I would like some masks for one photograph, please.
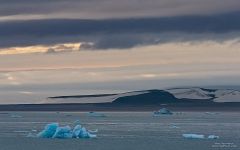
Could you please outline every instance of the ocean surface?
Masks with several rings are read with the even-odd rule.
[[[0,150],[194,150],[240,150],[240,112],[220,112],[216,113],[196,112],[177,112],[172,115],[164,115],[156,117],[153,117],[151,112],[103,112],[107,117],[94,117],[88,116],[87,112],[0,112]],[[47,123],[58,122],[62,125],[68,125],[73,126],[74,121],[80,120],[81,124],[90,130],[98,129],[97,135],[97,139],[44,139],[27,137],[29,132],[36,133],[42,130]],[[188,134],[186,133],[204,134],[205,136],[212,135],[216,135],[220,137],[219,139],[187,139],[182,137],[182,134]]]

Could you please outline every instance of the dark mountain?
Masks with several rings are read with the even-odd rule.
[[[152,104],[169,103],[175,103],[179,101],[178,99],[173,96],[175,95],[173,95],[168,92],[161,90],[149,90],[149,92],[141,94],[128,96],[120,97],[113,101],[112,103],[117,104],[140,104],[138,105],[147,104]]]
[[[177,98],[172,94],[169,92],[162,90],[149,90],[146,92],[142,92],[142,94],[119,97],[111,103],[116,104],[137,105],[148,105],[161,104],[178,103],[190,103],[194,102],[195,103],[200,102],[193,99],[181,99],[181,100]],[[203,102],[205,102],[212,103],[212,100],[207,100]],[[202,101],[201,102],[202,104]]]

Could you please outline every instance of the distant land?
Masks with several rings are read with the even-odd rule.
[[[0,111],[151,111],[156,110],[163,107],[167,107],[175,110],[184,111],[182,110],[189,111],[187,110],[196,111],[240,111],[240,91],[232,89],[218,89],[206,88],[192,87],[190,88],[175,88],[163,90],[154,89],[152,90],[135,91],[131,92],[112,94],[83,95],[56,96],[47,98],[45,102],[41,104],[24,104],[4,105],[0,105]]]

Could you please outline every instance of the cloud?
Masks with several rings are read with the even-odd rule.
[[[64,44],[54,45],[49,47],[46,51],[46,54],[53,54],[60,53],[69,52],[78,51],[80,47],[81,43],[66,43]]]
[[[170,16],[187,15],[191,14],[198,15],[202,15],[217,14],[231,11],[235,11],[240,10],[240,4],[239,0],[228,0],[226,4],[226,0],[146,0],[120,0],[122,1],[116,0],[67,0],[53,0],[55,1],[43,0],[40,1],[36,0],[21,0],[21,2],[18,0],[0,0],[0,20],[21,20],[27,19],[31,18],[34,19],[71,18],[96,19],[115,18],[138,17],[149,17]]]
[[[148,18],[122,19],[85,20],[79,19],[55,19],[51,20],[47,19],[20,21],[14,21],[0,22],[0,41],[1,39],[0,48],[37,45],[49,45],[65,43],[85,43],[79,48],[90,49],[110,49],[115,48],[122,49],[145,45],[152,45],[160,43],[173,42],[210,40],[222,42],[223,41],[240,37],[240,12],[232,12],[232,13],[204,16],[182,16],[170,17]],[[61,49],[68,49],[68,47],[64,47]]]

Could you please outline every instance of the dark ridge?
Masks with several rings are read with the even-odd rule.
[[[140,94],[138,95],[134,95],[130,96],[120,97],[113,101],[112,103],[117,104],[139,104],[137,105],[146,104],[152,104],[167,103],[171,103],[178,102],[178,98],[177,100],[173,95],[168,92],[161,90],[151,90],[147,93]]]
[[[218,90],[216,89],[212,89],[200,88],[201,90],[209,92],[216,92]]]
[[[178,103],[190,103],[195,102],[193,103],[197,103],[199,102],[195,100],[183,99],[178,99],[172,94],[166,91],[162,90],[149,90],[148,93],[145,93],[136,95],[120,97],[113,101],[112,103],[115,104],[119,104],[134,105],[132,104],[139,105],[144,105],[161,104]],[[213,102],[211,100],[207,100],[203,102]],[[202,104],[203,101],[201,101]]]

